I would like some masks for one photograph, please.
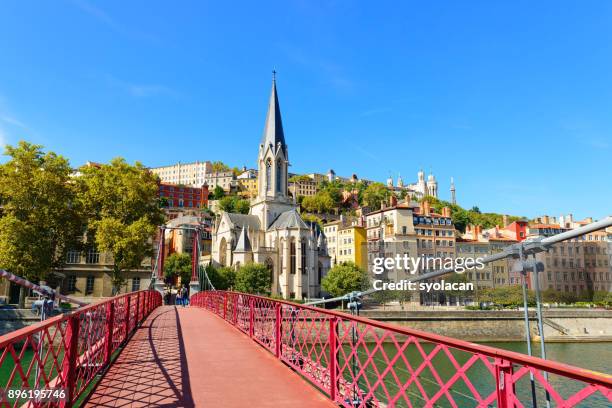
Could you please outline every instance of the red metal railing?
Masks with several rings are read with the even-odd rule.
[[[23,328],[0,337],[0,407],[10,407],[25,406],[31,407],[58,406],[70,407],[86,390],[96,375],[109,365],[113,354],[152,310],[162,304],[161,293],[154,291],[140,291],[117,296],[110,299],[83,307],[70,314],[60,315],[28,327]],[[64,389],[65,397],[61,402],[23,398],[10,398],[8,390],[35,390]]]
[[[225,319],[310,381],[335,402],[346,407],[495,407],[533,407],[532,387],[530,377],[533,376],[534,392],[540,406],[545,406],[546,392],[553,407],[609,407],[612,402],[612,376],[602,374],[522,354],[383,323],[338,312],[234,292],[208,291],[193,295],[191,305],[208,309]]]

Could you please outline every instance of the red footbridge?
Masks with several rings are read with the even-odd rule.
[[[0,337],[0,407],[65,407],[80,406],[103,407],[401,407],[608,407],[612,406],[612,376],[551,361],[324,309],[235,292],[207,291],[194,294],[189,307],[162,305],[161,295],[155,291],[141,291],[115,297],[10,333]]]

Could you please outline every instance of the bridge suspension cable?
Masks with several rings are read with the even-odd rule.
[[[16,284],[35,291],[46,297],[50,299],[58,298],[57,299],[65,300],[64,301],[82,306],[88,305],[89,303],[78,300],[69,297],[61,294],[57,291],[49,287],[35,284],[26,279],[22,278],[7,271],[0,268],[0,277],[4,278]]]
[[[202,266],[203,274],[205,281],[204,283],[207,283],[208,285],[213,291],[216,290],[209,277],[206,270],[207,268],[204,266]],[[200,240],[197,240],[198,254],[202,254]],[[202,288],[199,289],[202,290]]]

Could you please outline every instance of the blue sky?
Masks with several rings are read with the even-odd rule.
[[[23,137],[68,157],[74,165],[121,156],[153,166],[199,160],[223,160],[229,164],[254,166],[268,99],[272,68],[278,70],[278,89],[293,172],[324,172],[331,167],[339,174],[382,180],[401,173],[405,182],[415,180],[418,169],[433,170],[439,181],[441,198],[448,198],[449,178],[455,178],[459,203],[467,207],[477,205],[483,210],[530,216],[567,214],[600,218],[612,212],[612,3],[607,1],[421,2],[284,1],[274,2],[194,2],[61,0],[52,1],[0,1],[0,143],[14,143]]]

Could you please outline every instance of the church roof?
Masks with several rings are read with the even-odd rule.
[[[278,229],[295,228],[310,229],[302,219],[295,209],[291,209],[280,214],[277,218],[268,229]]]
[[[236,244],[234,251],[243,252],[247,252],[252,250],[251,244],[245,227],[243,226],[241,230],[241,232]]]
[[[266,119],[264,130],[262,137],[261,144],[265,147],[271,144],[274,148],[274,152],[279,142],[286,157],[287,155],[286,146],[283,129],[279,104],[277,94],[275,76],[272,83],[272,87]]]
[[[260,225],[259,218],[255,215],[250,215],[234,213],[226,213],[231,223],[235,226],[241,227],[241,228],[245,227],[245,226],[254,230],[260,230]]]

